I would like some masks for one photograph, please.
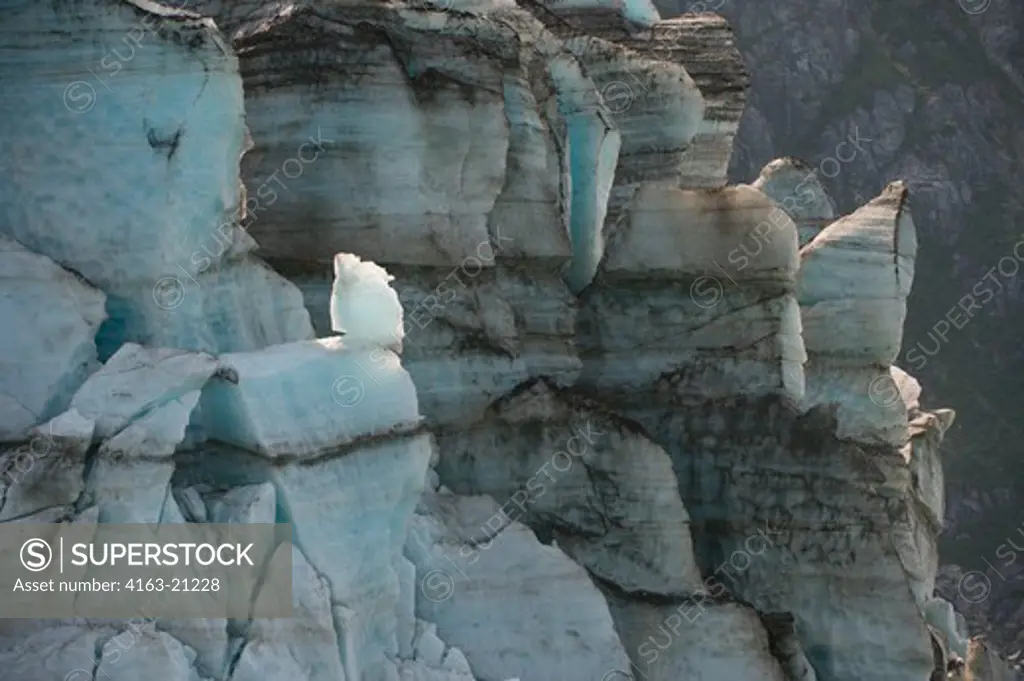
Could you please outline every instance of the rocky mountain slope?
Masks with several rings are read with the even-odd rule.
[[[753,184],[727,185],[727,170],[745,99],[747,74],[727,23],[713,14],[662,21],[650,4],[374,3],[196,2],[197,13],[140,0],[5,1],[0,54],[0,287],[11,334],[0,386],[4,449],[0,521],[290,523],[294,619],[1,621],[0,678],[20,681],[130,679],[256,681],[732,679],[747,681],[887,681],[1008,678],[1009,669],[934,592],[945,497],[939,446],[954,420],[950,409],[923,409],[917,380],[895,366],[917,262],[918,238],[906,185],[895,181],[850,214],[837,213],[825,188],[794,158],[768,163]]]

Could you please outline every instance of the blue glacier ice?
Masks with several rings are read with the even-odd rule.
[[[922,409],[920,384],[892,364],[900,344],[917,247],[904,186],[893,185],[862,209],[837,220],[819,186],[809,207],[791,205],[792,168],[771,164],[755,185],[723,186],[747,79],[727,23],[708,14],[662,21],[647,0],[527,3],[481,0],[363,3],[195,0],[187,10],[142,0],[0,1],[0,315],[7,323],[0,394],[0,522],[288,523],[291,537],[268,552],[267,573],[291,568],[291,594],[263,586],[251,593],[251,618],[148,621],[0,619],[0,677],[7,679],[236,681],[617,681],[630,678],[765,681],[920,681],[976,648],[948,603],[933,597],[944,497],[939,445],[953,421],[952,411]],[[296,616],[282,621],[260,616],[281,598],[291,598]],[[577,17],[590,35],[567,28],[557,17]]]

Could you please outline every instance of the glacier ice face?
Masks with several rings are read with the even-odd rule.
[[[645,181],[672,181],[682,188],[715,188],[725,186],[732,145],[744,106],[748,76],[727,21],[712,13],[696,13],[656,22],[647,30],[638,31],[621,21],[616,12],[554,7],[554,13],[560,20],[552,20],[545,12],[534,12],[573,51],[591,74],[613,113],[616,125],[623,131],[622,157],[609,207],[609,229],[638,184]]]
[[[944,500],[938,447],[954,415],[921,409],[920,385],[892,364],[900,339],[916,244],[903,188],[895,186],[854,214],[838,219],[822,188],[800,184],[795,161],[773,162],[753,186],[724,186],[747,77],[725,20],[706,14],[661,21],[644,2],[530,5],[472,0],[416,4],[200,2],[233,43],[207,18],[139,0],[82,0],[76,3],[12,3],[0,54],[32,55],[25,64],[0,56],[0,111],[13,125],[0,131],[0,226],[7,313],[23,330],[12,349],[35,374],[4,383],[11,442],[1,453],[4,521],[287,522],[294,543],[279,546],[271,570],[292,558],[296,620],[259,618],[279,593],[253,593],[253,620],[158,621],[139,628],[80,621],[0,626],[0,667],[29,680],[80,669],[83,677],[324,681],[690,678],[760,681],[922,680],[962,650],[980,671],[988,659],[932,594]],[[110,90],[75,80],[85,64]],[[30,137],[28,126],[41,120],[52,134]],[[127,653],[112,646],[127,632],[135,643]]]
[[[632,667],[622,669],[609,679],[643,678],[656,679],[687,678],[707,680],[722,678],[755,679],[759,681],[791,681],[773,654],[768,636],[752,608],[736,603],[712,603],[698,599],[667,605],[631,602],[611,598],[612,609],[623,635],[623,643],[632,654]]]
[[[771,162],[764,167],[753,185],[778,202],[797,225],[801,247],[813,240],[827,225],[836,219],[837,213],[834,203],[823,186],[817,174],[806,163],[794,158],[783,158]]]
[[[65,678],[80,681],[93,678],[93,673],[96,668],[96,649],[109,637],[118,632],[114,627],[91,627],[82,622],[50,622],[35,629],[22,626],[23,635],[15,638],[5,631],[1,640],[4,644],[0,651],[0,662],[5,674],[17,679]]]
[[[276,490],[270,482],[256,485],[243,485],[220,492],[209,493],[204,501],[207,511],[205,517],[215,523],[274,523],[276,519]]]
[[[118,645],[113,646],[106,644],[100,646],[101,653],[98,657],[96,669],[107,677],[116,681],[130,681],[151,676],[169,681],[203,681],[192,665],[185,647],[174,637],[164,632],[158,631],[150,622],[131,632],[123,631],[114,636],[121,636],[127,632],[131,637],[131,643],[122,647],[127,648],[127,654],[123,654]]]
[[[958,630],[955,612],[951,603],[940,598],[930,598],[925,605],[925,614],[929,624],[939,630],[948,644],[951,652],[964,659],[968,656],[969,641]]]
[[[271,345],[315,338],[300,290],[254,256],[245,255],[189,276],[165,275],[158,279],[139,283],[123,294],[112,290],[108,302],[111,319],[101,330],[97,340],[102,357],[108,356],[125,342],[133,341],[159,347],[176,347],[210,353],[249,351]]]
[[[92,442],[95,423],[72,409],[29,431],[26,443],[6,448],[0,456],[0,521],[9,521],[16,518],[27,517],[50,508],[71,506],[77,501],[84,488],[83,478],[88,450]]]
[[[648,389],[654,382],[665,389],[701,399],[734,393],[777,394],[800,400],[804,390],[803,365],[805,355],[795,288],[797,272],[796,231],[792,221],[762,193],[744,184],[710,192],[686,190],[660,183],[644,185],[634,196],[619,227],[609,241],[608,250],[594,285],[581,298],[580,342],[590,356],[580,382],[614,394],[609,398],[633,409],[639,405],[630,391]],[[637,347],[646,349],[638,358]]]
[[[248,485],[222,477],[219,482],[231,488],[225,493],[206,492],[203,504],[207,519],[224,517],[236,522],[274,519],[292,524],[295,546],[330,598],[325,602],[317,594],[323,590],[312,584],[302,608],[320,623],[320,640],[308,640],[307,655],[284,654],[266,639],[270,633],[259,629],[246,640],[258,642],[251,650],[243,647],[237,674],[253,674],[262,665],[280,665],[280,672],[321,679],[343,669],[345,678],[391,678],[399,651],[397,633],[400,608],[401,551],[406,527],[421,492],[432,453],[431,439],[422,429],[414,386],[394,353],[380,346],[348,348],[340,337],[274,346],[258,352],[224,354],[219,357],[226,378],[215,380],[203,389],[197,425],[206,441],[198,472],[239,476],[249,471],[263,482]],[[329,613],[337,636],[325,650],[327,627],[322,623]],[[196,508],[199,489],[181,494],[189,508]],[[202,461],[206,457],[220,458],[218,463]]]
[[[279,493],[282,510],[293,525],[295,540],[313,565],[328,580],[335,602],[356,611],[361,619],[377,617],[395,618],[388,611],[388,602],[394,608],[398,593],[398,581],[394,564],[398,560],[405,535],[405,526],[418,499],[431,453],[429,436],[411,435],[364,447],[355,452],[311,465],[288,464],[275,471],[273,481]],[[362,487],[362,494],[352,494],[352,486]],[[362,634],[372,636],[372,629],[368,624]],[[357,563],[350,560],[355,551],[361,557]],[[331,520],[346,518],[342,525]]]
[[[218,369],[220,365],[214,358],[204,353],[194,353],[168,348],[147,348],[134,343],[126,343],[95,373],[91,375],[74,395],[69,406],[85,417],[96,421],[95,436],[97,441],[107,439],[117,434],[136,420],[164,406],[198,392]]]
[[[417,615],[437,624],[440,636],[463,651],[477,678],[539,678],[586,679],[601,678],[607,671],[628,668],[628,660],[618,639],[607,604],[582,567],[555,546],[543,546],[524,525],[514,521],[494,530],[488,523],[501,516],[498,503],[488,497],[455,496],[441,489],[436,496],[428,494],[412,525],[405,552],[416,566],[421,591],[417,595]],[[557,600],[558,610],[541,609],[530,604]]]
[[[487,495],[500,502],[504,513],[556,541],[560,548],[589,571],[592,576],[625,591],[669,596],[690,594],[700,588],[701,578],[694,563],[688,516],[680,501],[669,458],[664,451],[627,425],[576,395],[560,395],[556,388],[541,382],[529,383],[495,403],[482,421],[469,431],[443,434],[438,437],[440,481],[460,495]]]
[[[166,348],[147,348],[134,343],[126,343],[95,373],[88,378],[71,400],[71,412],[93,423],[92,440],[99,445],[85,480],[86,498],[97,506],[102,522],[160,522],[163,517],[174,467],[171,457],[184,440],[203,387],[221,367],[210,355]]]
[[[832,223],[801,250],[801,276],[800,297],[806,342],[809,352],[836,355],[853,355],[860,361],[873,361],[882,366],[889,366],[898,354],[907,299],[913,279],[917,245],[916,231],[906,203],[908,192],[902,182],[892,184],[879,196],[852,214]]]
[[[0,233],[0,317],[24,324],[31,322],[31,334],[15,328],[4,334],[0,380],[0,441],[19,440],[32,427],[59,414],[67,407],[69,396],[98,365],[94,338],[101,323],[106,319],[104,294],[44,256],[32,252],[15,240]],[[46,350],[40,353],[40,342]]]
[[[628,0],[624,2],[617,0],[561,0],[556,2],[545,2],[541,4],[547,11],[560,14],[573,12],[599,14],[615,15],[633,24],[638,28],[649,28],[661,19],[655,5],[647,0]]]
[[[197,389],[156,408],[101,444],[86,479],[87,492],[90,499],[99,508],[101,522],[114,523],[158,523],[163,518],[165,501],[170,491],[169,483],[175,469],[171,457],[184,439],[191,415],[199,400],[200,394]]]
[[[905,444],[907,412],[897,379],[890,375],[889,369],[899,353],[908,297],[913,277],[918,240],[907,202],[907,189],[900,183],[893,183],[878,197],[850,215],[832,223],[801,250],[799,298],[803,334],[808,354],[806,407],[829,403],[838,404],[838,436],[867,443]]]
[[[330,604],[330,593],[327,583],[314,569],[297,548],[289,544],[282,544],[278,551],[291,553],[291,572],[293,580],[293,617],[286,619],[254,619],[249,635],[234,666],[231,678],[237,681],[262,681],[268,678],[287,678],[299,681],[348,681],[338,650],[338,637]],[[254,613],[260,613],[262,605],[258,597],[254,606]],[[270,571],[274,570],[276,556],[271,561]]]
[[[461,54],[467,48],[443,37],[444,27],[398,21],[393,10],[383,9],[362,19],[378,27],[369,44],[345,18],[345,7],[328,5],[313,13],[301,5],[283,8],[270,17],[257,16],[236,30],[236,43],[252,93],[262,92],[266,106],[250,107],[247,121],[257,147],[242,161],[252,210],[260,216],[252,224],[253,237],[270,253],[281,260],[330,262],[337,252],[353,253],[357,239],[361,256],[386,267],[396,262],[446,266],[474,254],[488,239],[487,215],[502,188],[509,125],[503,115],[501,77],[497,64],[480,63]],[[279,127],[279,112],[305,107],[306,93],[286,86],[293,77],[301,83],[333,82],[333,66],[306,49],[326,40],[362,63],[366,78],[324,91],[326,97],[298,130]],[[415,61],[404,61],[404,51],[393,52],[386,36],[400,42],[429,43]],[[278,49],[311,56],[308,64],[297,61],[284,73],[276,66]],[[330,227],[295,218],[307,212],[310,205],[332,218]],[[483,84],[471,100],[464,99],[461,80]],[[276,184],[270,178],[285,171],[290,159],[299,159],[300,167]],[[282,188],[300,182],[302,194]],[[309,147],[311,134],[318,143]]]
[[[920,411],[917,387],[890,367],[903,316],[875,313],[876,325],[859,330],[851,323],[840,342],[836,331],[847,321],[811,311],[820,299],[847,301],[861,289],[841,282],[865,277],[900,310],[912,270],[913,226],[902,212],[899,187],[889,190],[834,231],[827,227],[798,257],[797,229],[782,207],[754,188],[730,188],[684,201],[685,191],[653,187],[608,242],[608,256],[583,301],[584,379],[598,397],[638,420],[672,458],[682,498],[690,517],[697,561],[704,574],[728,574],[710,585],[712,593],[727,591],[765,613],[792,612],[797,648],[786,659],[806,659],[820,679],[925,678],[936,663],[923,612],[936,566],[934,510],[941,502],[933,456],[948,418]],[[683,219],[692,241],[672,229],[674,215],[708,216],[697,201],[736,211],[728,218]],[[818,260],[826,254],[826,243],[846,265],[833,276]],[[772,543],[753,552],[748,543],[761,531],[769,532]],[[871,314],[876,300],[867,299],[864,306],[849,305],[851,316]],[[726,323],[737,312],[748,317],[744,325]],[[637,348],[651,367],[642,372]],[[859,632],[874,631],[871,645]],[[888,267],[872,275],[874,262]],[[874,599],[885,592],[884,608]]]
[[[568,196],[567,209],[572,257],[565,277],[570,289],[576,294],[591,282],[603,253],[604,242],[602,233],[622,141],[621,135],[612,122],[592,79],[586,76],[579,63],[568,55],[560,54],[548,60],[564,129],[564,163],[568,172],[564,190]]]
[[[23,61],[5,60],[0,66],[7,78],[16,76],[4,116],[10,123],[0,141],[10,180],[0,192],[0,205],[5,215],[23,217],[5,222],[4,231],[36,251],[73,268],[103,291],[132,282],[151,282],[177,272],[174,262],[188,263],[189,256],[211,246],[217,217],[229,217],[238,207],[237,163],[243,149],[243,106],[236,59],[210,21],[184,12],[166,12],[153,3],[97,0],[77,4],[73,12],[51,4],[20,3],[8,10],[8,48],[29,49],[50,31],[62,31],[68,40],[54,57],[90,66],[98,79],[75,81],[67,68],[47,68],[44,60],[33,60],[27,72]],[[27,153],[30,141],[42,133],[51,136],[54,150],[75,148],[84,137],[98,153],[84,155]],[[111,268],[111,250],[121,252]],[[59,230],[42,228],[47,224],[62,224]],[[81,191],[92,185],[98,192]]]
[[[0,169],[9,180],[0,187],[0,231],[79,274],[106,294],[108,318],[97,340],[101,359],[109,357],[124,341],[213,352],[254,349],[265,345],[314,337],[298,291],[246,252],[256,245],[239,226],[241,212],[237,162],[245,150],[244,107],[237,60],[211,20],[151,3],[116,0],[87,0],[69,11],[58,6],[20,3],[7,12],[7,49],[18,55],[31,54],[54,31],[68,38],[51,57],[76,67],[49,67],[45,59],[0,61],[0,77],[7,83],[0,115],[9,122],[0,138]],[[31,139],[47,136],[47,153],[32,148]],[[71,154],[87,139],[91,153]],[[252,305],[254,296],[273,304]]]

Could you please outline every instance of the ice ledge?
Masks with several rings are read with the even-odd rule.
[[[414,384],[395,353],[382,348],[350,349],[341,338],[327,338],[273,346],[256,352],[228,353],[220,356],[219,361],[234,372],[238,382],[218,381],[207,386],[200,401],[201,425],[206,437],[243,448],[274,460],[317,459],[330,452],[366,439],[417,433],[422,426]]]

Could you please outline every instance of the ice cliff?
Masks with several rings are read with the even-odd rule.
[[[588,681],[693,679],[751,681],[927,681],[952,673],[997,680],[1001,661],[968,636],[949,604],[933,596],[944,496],[939,446],[954,414],[921,409],[917,382],[895,366],[918,247],[904,187],[896,182],[856,212],[840,217],[820,185],[792,159],[772,163],[754,185],[726,186],[725,176],[748,79],[726,22],[711,14],[661,21],[650,3],[427,1],[421,3],[201,2],[186,10],[140,0],[4,1],[0,47],[0,308],[8,327],[2,384],[1,521],[291,522],[295,617],[291,620],[0,621],[0,678],[7,680],[316,681]]]

